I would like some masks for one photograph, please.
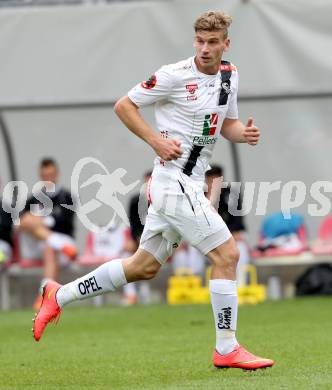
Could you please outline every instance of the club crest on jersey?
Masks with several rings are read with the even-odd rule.
[[[196,97],[195,93],[198,88],[198,85],[196,84],[188,84],[184,87],[186,87],[186,89],[189,93],[189,95],[187,95],[187,100],[197,100],[197,95]]]
[[[186,85],[186,89],[190,94],[194,94],[198,88],[198,85],[196,84],[188,84]]]
[[[150,89],[154,88],[157,82],[157,79],[155,75],[152,75],[148,80],[141,83],[141,86],[146,89]]]

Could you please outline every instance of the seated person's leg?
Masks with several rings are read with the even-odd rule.
[[[28,212],[24,213],[20,220],[20,230],[25,232],[31,235],[36,239],[41,240],[47,240],[51,233],[50,229],[46,227],[43,223],[43,218],[39,216],[35,216],[30,213],[31,212]]]
[[[48,245],[56,251],[60,251],[70,258],[75,258],[77,254],[77,250],[75,245],[72,239],[67,235],[52,231],[49,227],[45,226],[44,221],[42,217],[32,215],[30,212],[25,212],[21,218],[20,229],[24,232],[30,235],[36,239],[41,241],[45,241]]]

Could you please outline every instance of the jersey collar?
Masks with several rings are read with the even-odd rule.
[[[220,68],[217,74],[208,75],[208,74],[203,73],[199,71],[195,62],[195,57],[194,55],[191,59],[191,64],[193,71],[198,78],[214,78],[219,75],[220,75]]]

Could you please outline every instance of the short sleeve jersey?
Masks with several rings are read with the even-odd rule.
[[[238,75],[235,66],[229,64],[227,70],[231,70],[231,75],[227,89],[227,100],[225,104],[219,106],[219,98],[222,82],[221,73],[224,69],[222,64],[217,74],[209,75],[200,72],[195,63],[194,56],[174,64],[162,66],[149,80],[137,85],[128,92],[128,97],[139,107],[155,104],[155,115],[157,127],[162,137],[178,139],[181,143],[182,156],[176,160],[164,162],[159,156],[155,160],[155,171],[159,169],[180,170],[192,178],[202,181],[209,164],[215,144],[220,135],[222,124],[225,118],[238,119],[237,103]]]
[[[51,227],[51,230],[60,233],[66,234],[70,236],[74,236],[74,223],[75,213],[71,210],[63,207],[62,204],[72,205],[72,198],[71,193],[67,190],[63,188],[59,188],[55,193],[48,194],[52,201],[53,205],[52,211],[50,215],[54,218],[54,226]],[[21,214],[22,215],[26,212],[31,211],[30,207],[33,205],[38,208],[43,206],[40,201],[33,196],[31,196],[27,201],[24,209]]]

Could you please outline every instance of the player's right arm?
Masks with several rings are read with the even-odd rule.
[[[155,131],[151,128],[141,115],[137,106],[128,96],[123,96],[115,105],[114,110],[120,119],[128,129],[151,146],[158,156],[160,156],[163,160],[168,161],[179,158],[182,153],[179,141],[172,139],[164,139]]]
[[[139,108],[153,104],[159,100],[168,100],[174,83],[174,75],[169,66],[165,66],[160,69],[146,81],[138,84],[128,92],[128,96],[123,97],[116,103],[115,108],[116,113],[129,130],[142,139],[152,147],[156,154],[166,161],[176,159],[182,155],[179,141],[172,139],[167,139],[163,138],[152,129],[150,125],[144,120],[139,111]]]

